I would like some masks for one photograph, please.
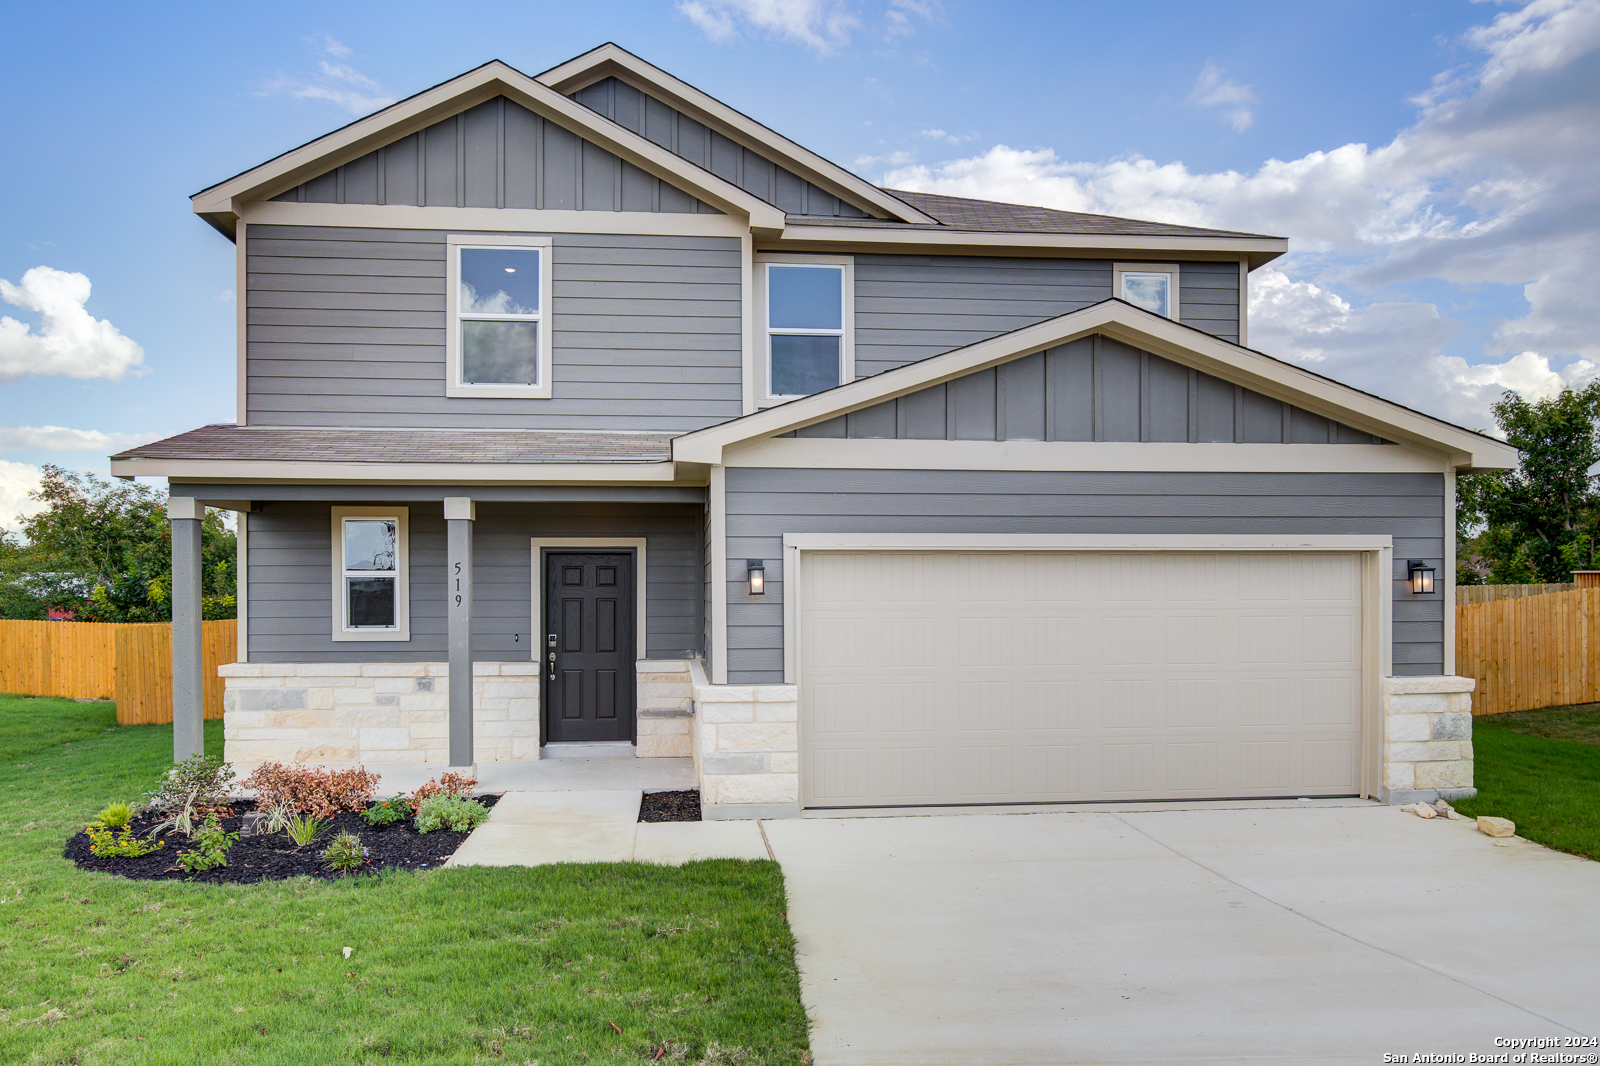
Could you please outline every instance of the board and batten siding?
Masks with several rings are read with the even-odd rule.
[[[256,225],[247,228],[247,421],[252,425],[459,428],[571,428],[684,432],[741,415],[740,244],[736,238],[553,233],[553,396],[548,399],[446,398],[446,231]]]
[[[768,158],[737,143],[669,105],[616,78],[611,76],[572,93],[573,98],[600,114],[790,214],[832,217],[865,218],[868,213],[820,188]]]
[[[531,538],[643,537],[646,541],[647,645],[641,656],[678,660],[700,654],[704,589],[702,550],[704,506],[600,504],[516,505],[479,502],[474,532],[474,658],[479,661],[523,661],[532,657],[540,630],[531,617]],[[388,662],[441,661],[446,658],[445,524],[441,505],[409,504],[410,642],[333,642],[331,514],[328,503],[269,502],[250,515],[248,544],[249,660],[255,662]]]
[[[718,209],[502,96],[438,122],[271,198],[283,202],[719,214]]]
[[[797,430],[791,436],[816,438],[1365,444],[1384,443],[1361,431],[1105,337],[1096,334]]]
[[[973,534],[1230,534],[1285,535],[1386,534],[1393,537],[1393,670],[1398,675],[1436,675],[1443,672],[1443,598],[1412,595],[1405,580],[1406,559],[1422,559],[1435,568],[1444,567],[1444,480],[1441,474],[1046,472],[729,468],[726,473],[729,684],[762,684],[783,682],[783,534],[788,533]],[[765,560],[766,594],[758,599],[746,594],[745,560]]]
[[[1108,260],[863,254],[854,256],[855,288],[855,357],[857,377],[866,377],[1086,307],[1113,296],[1113,262]],[[1233,343],[1239,340],[1239,269],[1237,261],[1187,262],[1179,264],[1179,321]]]

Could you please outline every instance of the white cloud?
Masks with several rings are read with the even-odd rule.
[[[119,379],[143,362],[143,349],[108,321],[96,319],[84,309],[92,290],[89,277],[40,265],[24,272],[19,286],[0,278],[0,300],[40,314],[38,329],[8,316],[0,316],[0,380],[35,375],[62,375],[81,379],[98,378]]]
[[[1207,61],[1189,95],[1189,101],[1203,107],[1223,107],[1225,118],[1236,132],[1243,132],[1253,124],[1254,115],[1249,106],[1257,101],[1251,87],[1241,85],[1225,77],[1225,70],[1212,61]]]
[[[82,430],[48,425],[40,426],[0,427],[0,451],[37,450],[99,452],[108,455],[123,449],[151,441],[157,435],[146,433],[108,433],[96,430]]]
[[[42,511],[46,505],[28,499],[28,493],[37,489],[40,483],[41,471],[39,467],[0,459],[0,528],[12,529],[20,523],[16,520]]]
[[[959,135],[950,133],[942,129],[935,129],[920,130],[920,136],[934,140],[946,142],[952,144],[958,144],[975,138],[976,134]]]
[[[353,114],[365,115],[394,103],[395,97],[376,81],[343,62],[331,62],[325,58],[318,61],[317,71],[295,75],[280,74],[266,83],[256,95],[285,95],[298,99],[327,100]],[[321,54],[337,61],[351,56],[351,48],[326,35],[311,40]]]
[[[676,8],[711,40],[718,43],[730,43],[749,33],[802,45],[822,56],[849,45],[853,32],[863,25],[856,0],[678,0]],[[914,20],[936,21],[943,11],[937,0],[890,0],[883,14],[885,39],[891,42],[915,33]]]
[[[1600,182],[1594,179],[1594,160],[1600,157],[1600,115],[1593,98],[1600,58],[1600,0],[1535,0],[1469,32],[1465,42],[1485,54],[1477,68],[1442,75],[1417,99],[1417,118],[1385,145],[1348,144],[1289,160],[1268,159],[1253,170],[1194,173],[1183,164],[1136,157],[1096,162],[1063,160],[1050,148],[1019,149],[1000,144],[976,155],[932,165],[903,165],[884,174],[883,185],[1291,237],[1297,255],[1275,263],[1285,284],[1307,283],[1311,290],[1284,290],[1262,270],[1253,275],[1262,310],[1251,318],[1251,345],[1300,360],[1320,354],[1316,369],[1404,402],[1411,385],[1417,406],[1483,426],[1500,387],[1546,388],[1551,377],[1577,381],[1600,356],[1600,330],[1594,326],[1594,278],[1600,275]],[[1453,326],[1432,304],[1366,297],[1388,286],[1423,279],[1517,287],[1529,304],[1525,315],[1497,324],[1484,355],[1512,357],[1483,372],[1440,354]],[[1241,107],[1248,89],[1229,82],[1218,67],[1196,84],[1196,103]],[[1424,376],[1414,380],[1399,371],[1403,365]]]
[[[904,166],[911,163],[916,157],[913,153],[903,150],[899,150],[880,156],[860,156],[854,160],[852,166],[857,171],[863,171],[875,166],[884,165],[893,167]]]

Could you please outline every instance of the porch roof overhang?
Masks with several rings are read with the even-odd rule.
[[[1254,350],[1221,339],[1114,298],[1009,333],[672,439],[672,455],[679,463],[720,464],[727,446],[776,436],[1097,333],[1417,450],[1433,454],[1459,472],[1512,469],[1518,462],[1518,451],[1508,444],[1421,413]]]

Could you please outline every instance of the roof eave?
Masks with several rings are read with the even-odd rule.
[[[110,472],[116,478],[157,477],[237,483],[457,484],[474,483],[531,485],[546,484],[570,484],[653,485],[696,482],[693,465],[681,470],[671,459],[642,461],[514,462],[340,462],[224,459],[147,459],[111,457]]]
[[[1081,256],[1161,255],[1176,259],[1192,259],[1226,257],[1244,259],[1250,271],[1287,253],[1288,240],[1276,237],[1228,236],[1127,235],[978,231],[947,228],[862,228],[808,224],[787,226],[781,237],[758,243],[760,250],[812,250],[820,252],[846,252],[888,244],[898,251],[948,253],[956,250],[1029,249],[1040,255],[1068,252]]]

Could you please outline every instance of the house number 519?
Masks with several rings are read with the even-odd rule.
[[[459,576],[462,568],[462,563],[458,561],[454,565],[454,573],[456,574],[455,583],[456,593],[454,598],[456,607],[462,606],[463,598],[460,592],[461,584],[461,580]]]

